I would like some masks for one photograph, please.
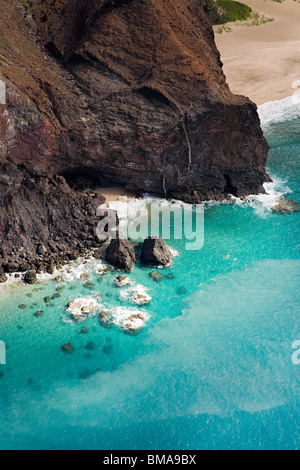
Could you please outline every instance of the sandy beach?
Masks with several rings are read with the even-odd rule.
[[[274,21],[256,26],[248,26],[244,23],[229,23],[225,26],[232,28],[232,32],[215,33],[217,46],[221,54],[221,58],[224,65],[224,71],[232,92],[248,96],[258,105],[269,101],[282,99],[295,93],[295,81],[300,79],[300,5],[298,1],[286,0],[282,3],[271,0],[248,0],[244,2],[251,7],[254,14],[259,13],[260,17],[273,18]],[[216,26],[213,30],[217,31],[220,27]],[[251,19],[246,22],[251,23]]]
[[[106,202],[103,204],[105,205],[109,202],[116,201],[120,199],[118,198],[126,197],[129,199],[133,199],[136,195],[137,194],[127,189],[123,186],[114,186],[116,187],[106,188],[100,188],[96,191],[106,198]]]

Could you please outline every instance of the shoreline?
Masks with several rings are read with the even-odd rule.
[[[138,197],[144,198],[148,196],[139,192],[136,193],[127,189],[123,186],[116,186],[109,188],[99,188],[94,191],[97,197],[102,196],[107,199],[102,203],[100,207],[105,208],[109,208],[109,203],[119,202],[123,198],[127,198],[127,201],[123,201],[129,203],[133,201]],[[82,253],[78,258],[72,260],[67,258],[64,262],[58,264],[54,263],[55,272],[47,275],[46,272],[40,272],[36,271],[37,280],[41,281],[44,279],[55,279],[55,276],[61,274],[61,269],[65,270],[68,264],[72,270],[72,265],[77,264],[80,259],[86,261],[93,257],[94,252],[99,250],[99,246],[97,243],[97,246],[84,248],[85,254]],[[23,279],[26,271],[21,272],[17,271],[15,272],[5,272],[2,274],[7,277],[7,281],[0,282],[0,293],[6,291],[17,286],[30,286],[30,284],[25,283]],[[222,200],[212,200],[202,201],[202,205],[220,204],[237,203],[241,199],[237,198],[231,197],[231,201],[225,198]],[[288,97],[281,100],[272,100],[265,103],[264,104],[284,102],[288,98],[292,98],[293,94]],[[250,201],[256,195],[249,195],[247,199]],[[269,196],[269,192],[266,192],[265,196]],[[166,201],[163,197],[159,199]],[[152,195],[155,199],[158,196]],[[266,123],[262,122],[262,127]],[[182,201],[176,201],[184,204]],[[276,113],[271,115],[274,117]],[[173,199],[171,200],[175,201],[177,200]]]
[[[276,20],[257,26],[245,27],[247,21],[225,24],[233,31],[220,34],[215,33],[220,26],[214,26],[216,44],[220,53],[226,79],[233,93],[247,96],[258,105],[271,101],[280,100],[293,94],[293,90],[296,91],[296,85],[295,81],[300,80],[300,61],[299,57],[300,43],[299,25],[300,21],[300,5],[293,0],[286,0],[282,3],[271,0],[245,0],[246,4],[261,15]]]

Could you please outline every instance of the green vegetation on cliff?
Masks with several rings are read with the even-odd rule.
[[[202,5],[207,16],[210,22],[214,25],[219,24],[223,24],[240,20],[247,20],[250,16],[252,9],[248,6],[242,3],[236,1],[230,0],[199,0]]]

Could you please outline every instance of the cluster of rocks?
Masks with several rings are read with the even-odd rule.
[[[118,269],[128,272],[131,272],[137,259],[133,243],[127,239],[122,238],[116,233],[116,238],[112,239],[106,251],[106,261]],[[159,236],[149,236],[144,241],[141,253],[140,260],[143,264],[151,266],[167,266],[171,263],[172,255],[170,250],[164,240]]]
[[[134,243],[122,237],[118,230],[119,220],[116,211],[98,208],[105,202],[105,198],[89,188],[77,190],[70,186],[62,175],[47,176],[47,171],[40,164],[30,163],[16,164],[10,161],[0,162],[0,204],[1,208],[0,221],[0,282],[5,282],[11,273],[25,273],[24,281],[29,284],[34,284],[37,280],[37,274],[44,272],[51,274],[55,273],[55,267],[59,267],[66,263],[85,255],[94,248],[96,258],[99,253],[98,248],[107,243],[105,258],[108,263],[117,269],[127,272],[131,272],[137,259]],[[140,259],[143,264],[156,266],[168,266],[171,261],[171,253],[166,244],[159,236],[146,238],[143,244]],[[103,225],[101,235],[98,229],[99,221]]]

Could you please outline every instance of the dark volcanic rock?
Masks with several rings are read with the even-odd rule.
[[[32,174],[39,173],[37,168],[31,165],[15,165],[8,161],[0,161],[0,174],[2,178],[0,185],[0,245],[6,248],[0,252],[0,264],[7,273],[36,269],[40,272],[46,269],[48,273],[53,274],[55,267],[62,260],[74,259],[78,253],[78,246],[82,231],[87,232],[89,237],[97,243],[96,229],[99,219],[96,215],[97,207],[104,202],[105,198],[99,195],[94,197],[72,190],[67,193],[63,190],[66,185],[64,178],[32,176]],[[75,208],[77,212],[77,217],[75,221],[73,214]],[[28,182],[32,182],[32,187],[28,188]],[[45,264],[41,263],[41,259],[45,259]],[[44,191],[40,190],[40,183]]]
[[[73,0],[22,2],[3,1],[0,23],[0,33],[11,38],[1,44],[2,61],[0,67],[8,84],[8,103],[0,117],[1,150],[16,162],[34,161],[40,164],[38,171],[32,170],[33,178],[62,173],[74,188],[82,188],[106,181],[125,184],[128,188],[176,197],[193,203],[205,198],[214,198],[229,192],[239,196],[260,191],[267,177],[265,169],[268,147],[261,130],[255,105],[248,99],[231,93],[226,83],[219,54],[215,44],[213,31],[198,0]],[[16,3],[27,5],[28,11],[17,10]],[[48,190],[42,181],[40,191]]]
[[[116,238],[117,239],[112,239],[106,251],[106,261],[118,269],[128,272],[132,271],[134,264],[136,260],[136,256],[134,248],[131,242],[126,239]]]
[[[35,271],[27,271],[25,274],[24,278],[24,282],[28,284],[33,284],[37,282],[37,276]]]
[[[161,265],[166,266],[170,264],[172,256],[170,251],[167,245],[161,237],[157,236],[155,237],[147,237],[144,242],[140,259],[143,264],[151,265],[156,266]]]
[[[0,104],[0,245],[2,249],[0,265],[10,259],[20,264],[47,257],[53,262],[62,255],[73,260],[85,246],[95,246],[93,201],[97,187],[108,183],[123,184],[134,190],[142,190],[191,202],[222,197],[229,193],[239,196],[261,191],[263,182],[268,178],[265,169],[268,147],[261,130],[256,107],[249,99],[231,93],[226,83],[219,54],[215,45],[213,31],[198,0],[36,0],[32,2],[1,0],[0,37],[8,38],[1,42],[0,75],[7,85],[6,104]]]
[[[65,343],[62,347],[63,352],[68,353],[72,353],[74,350],[74,348],[72,344],[70,343]]]
[[[0,274],[0,283],[5,283],[8,279],[8,277],[4,274]]]

